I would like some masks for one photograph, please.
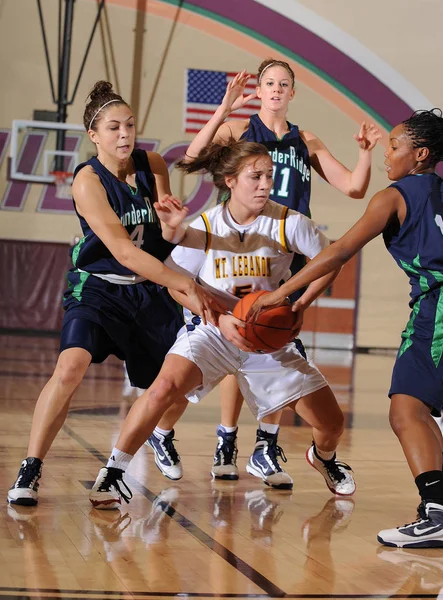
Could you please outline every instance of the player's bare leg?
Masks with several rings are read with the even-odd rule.
[[[32,506],[38,503],[38,490],[43,461],[57,434],[65,421],[72,396],[82,380],[91,361],[91,354],[82,348],[69,348],[60,353],[53,375],[42,390],[37,401],[33,417],[28,448],[27,457],[23,462],[16,481],[8,493],[8,502],[14,504]]]
[[[336,455],[336,449],[344,428],[344,419],[343,414],[330,388],[327,386],[307,395],[290,406],[313,428],[313,444],[307,451],[306,456],[308,463],[322,474],[329,489],[336,495],[352,495],[355,490],[355,484],[350,467],[346,464],[338,461]]]
[[[123,475],[133,456],[152,433],[156,425],[169,407],[176,402],[184,402],[185,394],[200,385],[202,380],[202,374],[199,368],[191,361],[179,355],[168,354],[160,372],[153,384],[137,399],[131,408],[122,427],[118,440],[105,468],[101,469],[90,495],[90,499],[94,507],[102,509],[111,509],[120,507],[122,497],[127,501],[133,496],[123,480]]]

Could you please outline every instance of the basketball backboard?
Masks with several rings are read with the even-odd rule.
[[[72,173],[78,164],[89,159],[95,152],[83,125],[77,124],[27,120],[14,120],[12,124],[10,150],[10,162],[9,175],[10,179],[34,183],[53,183],[57,180],[54,171],[61,171]],[[73,178],[68,178],[69,183]]]

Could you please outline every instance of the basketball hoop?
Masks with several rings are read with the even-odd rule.
[[[72,199],[72,195],[71,186],[72,180],[71,178],[73,174],[72,172],[58,171],[54,171],[49,174],[54,175],[54,180],[56,187],[56,197],[62,199]]]

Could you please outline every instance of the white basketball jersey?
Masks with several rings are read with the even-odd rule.
[[[313,221],[299,213],[272,201],[268,201],[262,212],[253,222],[246,225],[240,225],[234,221],[229,211],[229,203],[223,203],[205,212],[190,225],[181,244],[175,248],[165,263],[168,266],[188,273],[206,287],[210,288],[224,304],[228,310],[232,310],[239,298],[250,292],[261,290],[275,290],[280,284],[291,276],[289,268],[295,251],[311,259],[330,243]]]

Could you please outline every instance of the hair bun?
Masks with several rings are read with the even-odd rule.
[[[109,96],[110,94],[114,94],[113,87],[111,83],[103,80],[96,82],[93,88],[89,94],[91,101],[94,101],[104,96]]]

